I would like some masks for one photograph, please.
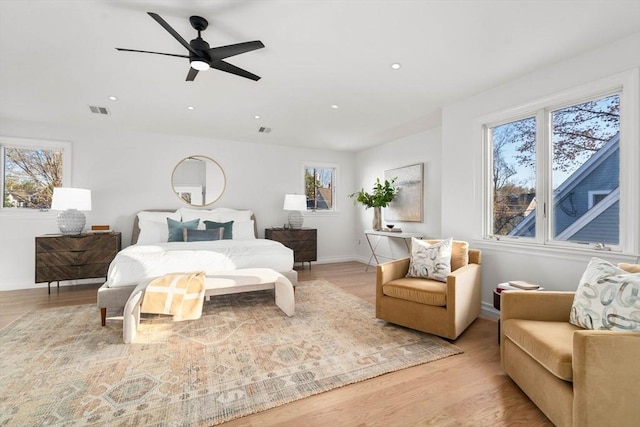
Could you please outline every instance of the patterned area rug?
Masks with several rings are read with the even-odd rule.
[[[273,290],[217,297],[206,303],[202,319],[175,323],[166,318],[144,319],[133,345],[122,344],[122,322],[113,319],[100,328],[98,308],[88,305],[41,310],[29,313],[0,332],[0,426],[53,425],[104,425],[117,426],[174,425],[209,426],[277,406],[315,394],[397,370],[461,353],[459,348],[438,338],[391,325],[375,319],[372,305],[326,282],[314,281],[301,283],[296,290],[296,315],[289,318],[274,304]]]

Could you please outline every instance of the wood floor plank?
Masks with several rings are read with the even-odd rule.
[[[307,427],[380,426],[428,426],[449,427],[508,426],[547,427],[553,425],[500,369],[496,321],[480,317],[453,343],[463,350],[462,354],[384,375],[296,401],[286,405],[231,421],[223,425],[236,427],[301,426]],[[62,306],[96,303],[98,284],[66,286],[59,289],[53,288],[50,296],[44,288],[0,292],[0,330],[29,311]],[[298,271],[300,281],[326,280],[371,303],[375,303],[375,270],[357,262],[328,264],[314,264]],[[96,328],[100,327],[99,313],[96,307]]]

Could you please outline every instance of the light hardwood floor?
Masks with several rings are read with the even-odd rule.
[[[352,426],[474,426],[553,426],[550,422],[504,373],[500,368],[496,321],[480,317],[453,343],[464,350],[464,354],[388,374],[304,399],[276,408],[229,422],[224,426],[329,426],[333,427]],[[95,303],[98,284],[53,288],[50,296],[45,289],[0,292],[0,328],[3,328],[28,311],[52,307]],[[300,281],[320,279],[326,280],[370,302],[375,303],[375,268],[365,272],[365,265],[357,262],[328,264],[315,264],[310,268],[298,270]],[[96,308],[96,328],[100,327],[99,313]]]

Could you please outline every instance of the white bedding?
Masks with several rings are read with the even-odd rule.
[[[182,272],[203,271],[207,274],[214,274],[218,271],[248,268],[270,268],[280,272],[287,272],[293,270],[293,251],[278,242],[264,239],[253,240],[228,240],[193,242],[171,242],[146,245],[132,245],[120,251],[110,265],[107,278],[107,286],[112,287],[133,286],[145,279],[156,277],[169,273]]]

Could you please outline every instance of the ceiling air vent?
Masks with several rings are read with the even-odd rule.
[[[267,127],[260,127],[258,131],[260,133],[269,133],[271,132],[271,128]]]
[[[105,107],[93,106],[89,106],[91,112],[95,114],[105,115],[109,115],[109,110]]]

